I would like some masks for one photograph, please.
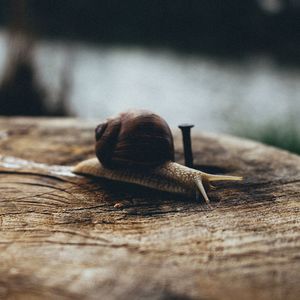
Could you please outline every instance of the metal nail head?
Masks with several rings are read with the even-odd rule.
[[[185,123],[183,124],[181,124],[178,126],[181,130],[182,131],[183,143],[184,150],[185,164],[187,167],[193,167],[193,157],[191,141],[191,128],[195,127],[194,126],[193,124]]]

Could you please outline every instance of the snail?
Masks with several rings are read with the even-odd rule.
[[[205,190],[205,186],[212,187],[211,182],[229,180],[233,181],[242,180],[242,177],[210,174],[191,168],[179,164],[174,161],[174,145],[172,133],[166,121],[156,114],[145,110],[131,110],[110,118],[96,127],[95,132],[96,144],[95,146],[96,158],[89,159],[81,162],[72,169],[75,174],[94,176],[124,182],[136,184],[166,192],[177,193],[188,195],[193,195],[201,193],[206,202],[210,202]]]

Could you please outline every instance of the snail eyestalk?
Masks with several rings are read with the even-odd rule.
[[[218,181],[239,181],[243,180],[243,177],[239,176],[221,175],[210,174],[202,172],[201,172],[202,173],[201,175],[203,179],[203,181],[211,182]]]
[[[201,172],[201,176],[195,179],[195,182],[197,186],[198,190],[202,195],[206,203],[209,205],[210,201],[208,197],[204,187],[203,182],[207,184],[208,184],[209,188],[216,189],[212,184],[211,186],[211,182],[218,181],[239,181],[243,180],[243,177],[239,176],[221,175],[208,174],[208,173]]]
[[[203,185],[203,183],[201,179],[196,179],[195,182],[198,188],[204,199],[207,204],[211,203],[210,202],[210,201],[206,193],[205,189]]]

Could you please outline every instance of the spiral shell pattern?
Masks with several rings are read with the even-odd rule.
[[[156,167],[170,161],[174,161],[174,144],[171,131],[166,121],[159,116],[151,112],[144,110],[133,110],[124,112],[115,117],[107,119],[106,122],[99,124],[95,130],[96,144],[96,156],[103,166],[110,168],[126,167],[133,168],[151,168]]]

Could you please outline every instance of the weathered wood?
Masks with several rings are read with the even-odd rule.
[[[1,118],[0,123],[0,226],[0,298],[17,299],[190,299],[300,299],[300,240],[299,223],[300,157],[295,155],[253,142],[232,137],[198,133],[194,135],[193,144],[195,162],[205,170],[245,176],[244,182],[218,184],[218,189],[209,193],[214,209],[210,210],[203,204],[194,200],[133,186],[77,176],[64,176],[63,169],[52,165],[70,165],[93,156],[93,128],[95,123],[76,120],[20,119]],[[176,160],[182,163],[182,148],[179,132],[175,131]],[[120,201],[124,206],[121,210],[113,206]],[[37,165],[27,161],[33,161],[42,165]]]

